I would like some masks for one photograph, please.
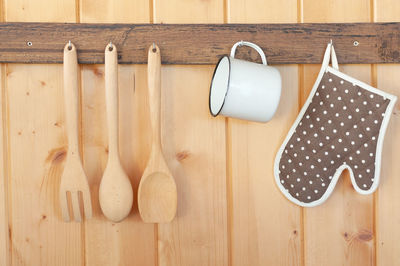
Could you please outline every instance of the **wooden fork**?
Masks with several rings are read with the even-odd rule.
[[[70,197],[73,215],[76,222],[81,222],[82,220],[80,206],[80,196],[83,203],[84,212],[86,219],[91,218],[92,214],[91,197],[88,183],[86,175],[83,169],[81,158],[79,153],[78,126],[78,104],[79,100],[78,87],[78,71],[77,54],[75,46],[71,43],[68,43],[64,48],[64,92],[65,106],[66,124],[68,139],[68,149],[64,171],[61,178],[60,191],[59,195],[63,220],[67,222],[70,221],[68,198],[67,193],[69,193]]]

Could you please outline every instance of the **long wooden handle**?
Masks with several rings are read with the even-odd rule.
[[[77,52],[75,47],[71,42],[64,47],[64,62],[63,66],[64,76],[64,92],[65,108],[66,124],[68,140],[68,151],[79,156],[79,148],[78,137],[79,139],[78,126],[79,117],[78,110],[79,98],[78,75],[78,71]]]
[[[148,52],[148,79],[149,99],[150,113],[150,117],[152,128],[153,139],[153,143],[159,147],[161,147],[160,119],[160,113],[161,91],[161,60],[160,51],[159,47],[155,45],[151,45]]]
[[[106,108],[108,129],[109,147],[109,154],[112,156],[109,158],[119,158],[118,145],[118,133],[119,135],[118,126],[118,65],[117,48],[111,44],[106,46],[105,53],[105,80],[106,102]]]

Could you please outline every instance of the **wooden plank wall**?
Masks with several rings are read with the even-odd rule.
[[[162,66],[162,140],[166,157],[177,182],[179,203],[177,218],[170,224],[157,225],[141,223],[135,200],[133,211],[124,222],[117,224],[109,222],[102,216],[98,201],[98,188],[107,158],[107,135],[106,131],[103,65],[81,65],[81,150],[92,193],[94,218],[81,224],[61,222],[58,204],[58,188],[65,157],[66,143],[61,65],[2,64],[0,68],[0,116],[2,120],[0,129],[0,265],[168,265],[172,266],[213,265],[253,266],[280,265],[400,265],[400,197],[396,189],[400,187],[400,167],[397,162],[400,139],[399,103],[389,125],[383,155],[382,183],[374,195],[362,196],[355,193],[347,174],[343,175],[330,199],[323,205],[313,208],[301,208],[287,201],[275,186],[272,173],[275,154],[310,91],[319,69],[320,65],[296,65],[278,66],[283,78],[283,95],[276,117],[266,125],[219,117],[213,119],[208,112],[208,92],[213,66]],[[168,23],[270,23],[321,22],[373,22],[400,21],[400,4],[395,0],[267,0],[147,0],[0,0],[0,21]],[[135,193],[149,155],[150,139],[147,103],[147,74],[145,65],[125,65],[119,67],[121,156]],[[399,65],[342,65],[343,71],[394,94],[400,95]]]

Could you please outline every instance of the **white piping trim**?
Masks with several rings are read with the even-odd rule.
[[[394,107],[397,100],[396,96],[377,89],[365,83],[351,77],[327,65],[322,66],[312,89],[307,99],[295,121],[288,133],[275,158],[274,167],[274,174],[276,183],[280,190],[288,199],[294,203],[304,207],[312,207],[320,205],[327,200],[333,191],[340,176],[344,169],[349,169],[351,181],[353,186],[358,193],[366,195],[374,192],[379,184],[381,164],[381,159],[384,136]],[[312,98],[313,98],[325,72],[329,72],[368,91],[385,97],[390,100],[384,115],[378,137],[377,143],[377,147],[375,155],[375,171],[373,184],[369,190],[361,190],[356,184],[352,169],[346,164],[341,165],[336,171],[327,189],[320,199],[309,203],[302,202],[295,198],[289,193],[286,190],[280,181],[279,174],[279,164],[283,152],[287,144],[305,113],[311,103]]]

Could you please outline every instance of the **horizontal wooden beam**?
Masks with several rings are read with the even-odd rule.
[[[0,62],[15,63],[62,63],[63,55],[62,51],[65,44],[70,40],[77,46],[79,62],[85,64],[104,63],[104,48],[110,41],[118,47],[119,63],[130,64],[141,64],[147,62],[147,49],[154,42],[161,48],[163,64],[215,64],[221,56],[229,53],[232,46],[237,41],[244,40],[253,42],[262,47],[267,57],[268,62],[272,64],[296,64],[321,63],[323,52],[327,44],[332,38],[337,54],[339,63],[400,63],[400,23],[349,23],[321,24],[315,23],[293,24],[115,24],[37,23],[0,23]],[[237,57],[258,60],[258,55],[249,48],[239,48]]]

